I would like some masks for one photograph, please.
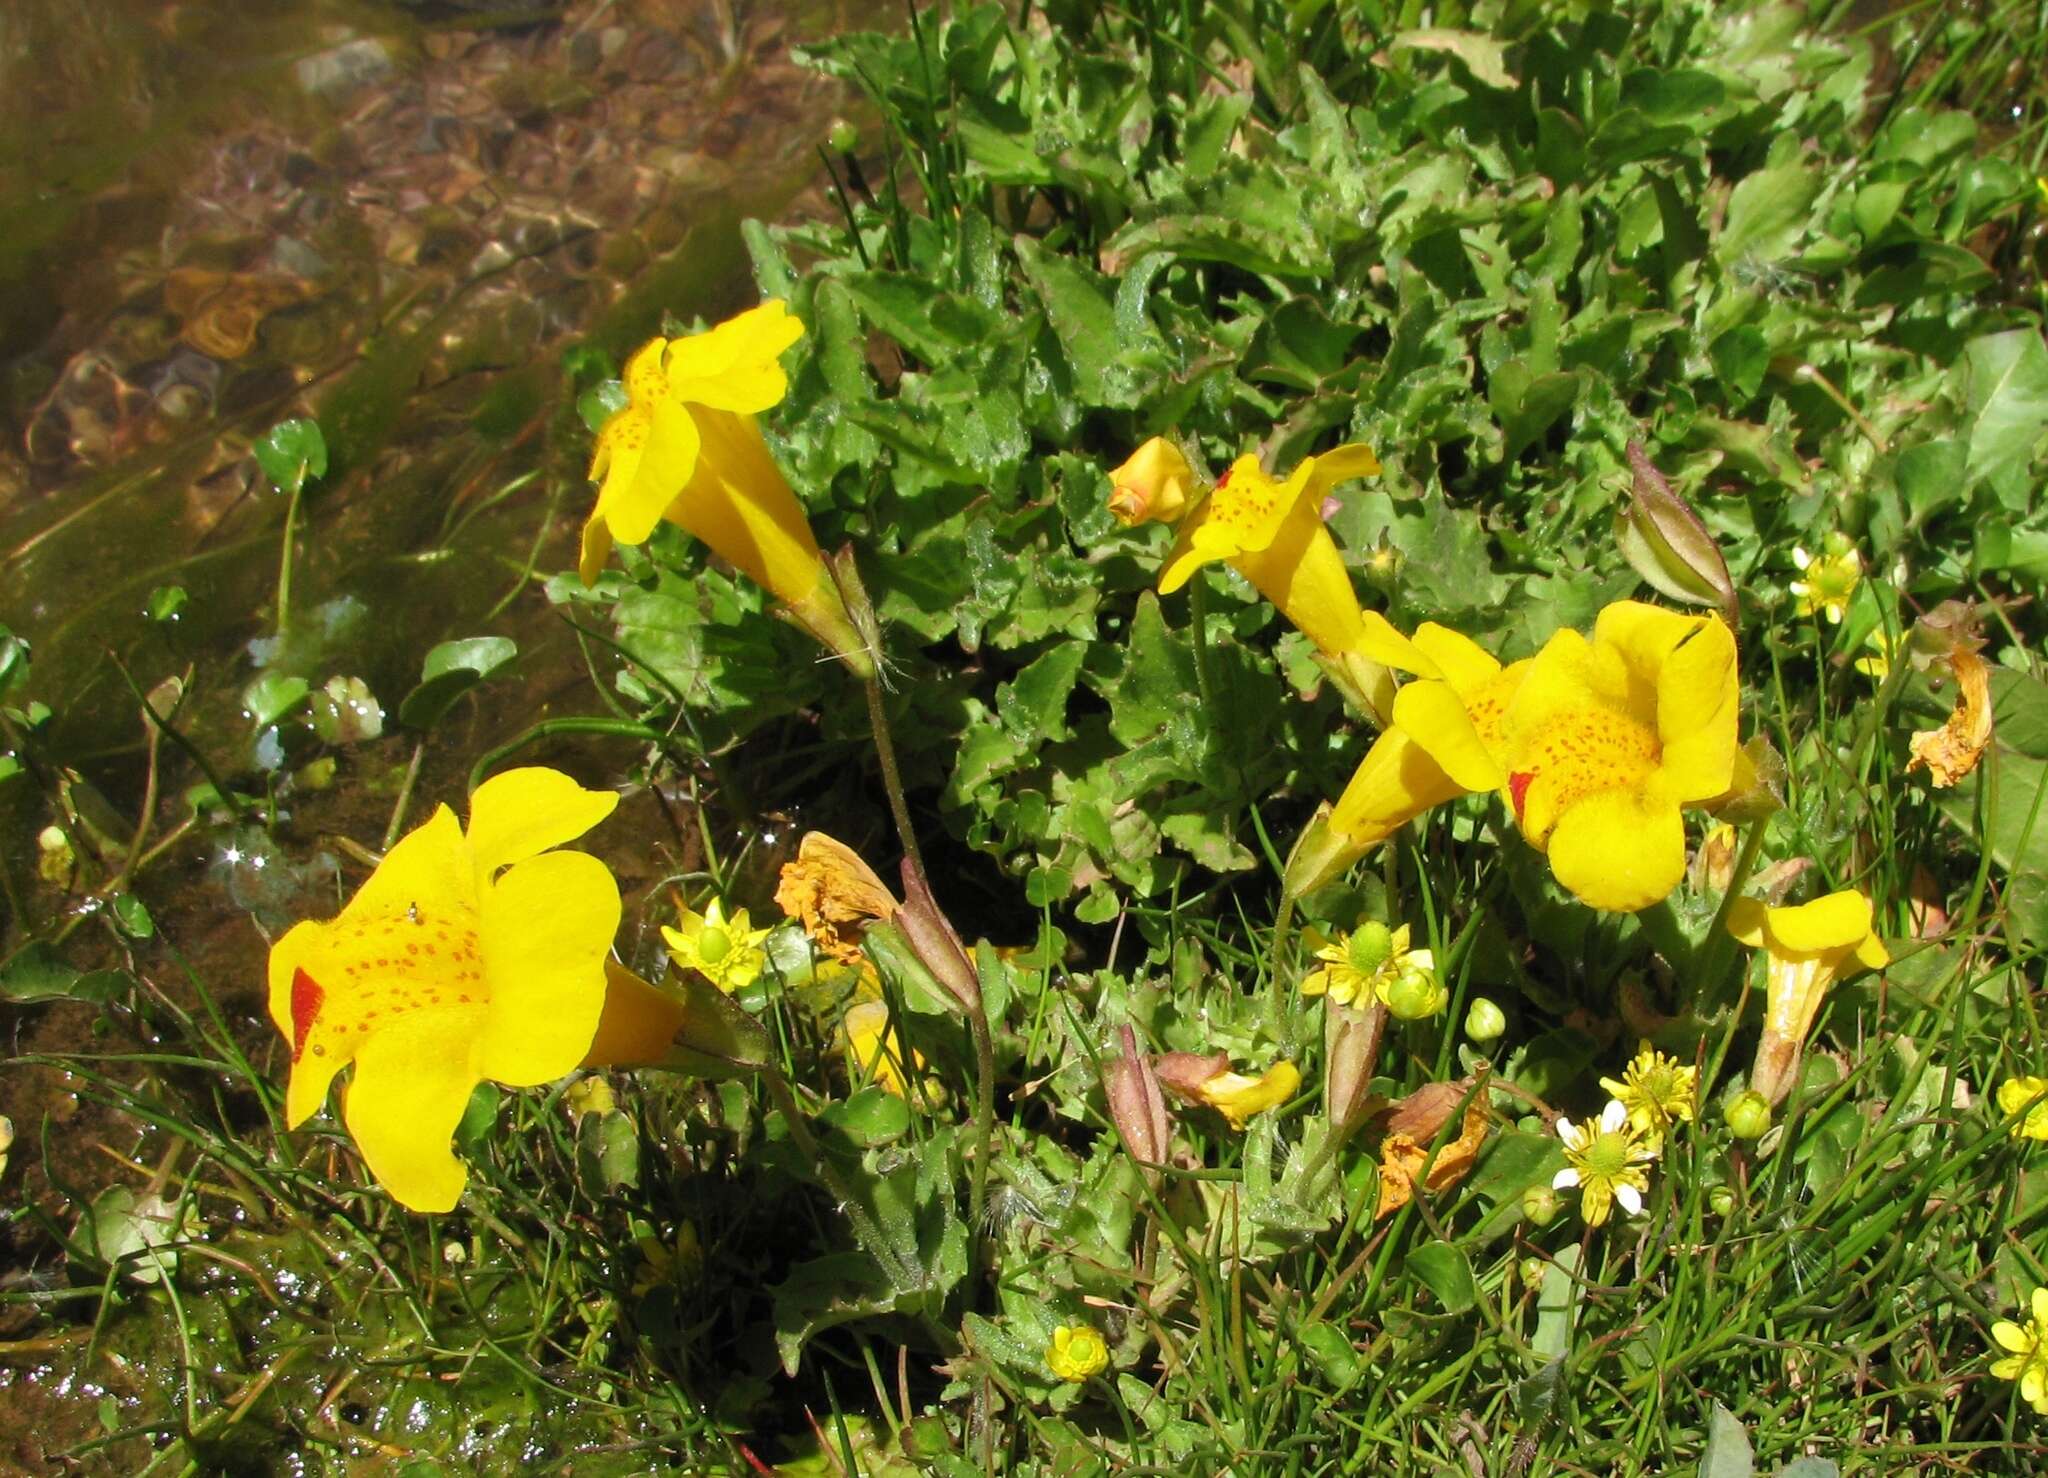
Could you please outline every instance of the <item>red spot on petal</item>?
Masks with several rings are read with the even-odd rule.
[[[292,1058],[295,1063],[303,1054],[307,1040],[324,1000],[324,989],[301,967],[295,971],[291,993],[291,1016],[293,1031],[293,1047]]]
[[[1523,820],[1524,808],[1526,794],[1535,777],[1534,772],[1518,772],[1510,774],[1509,785],[1511,801],[1518,823]]]
[[[1219,491],[1228,486],[1232,476],[1232,469],[1227,469],[1217,478],[1214,488]]]

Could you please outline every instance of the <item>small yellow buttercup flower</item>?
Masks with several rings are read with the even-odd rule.
[[[720,899],[713,898],[701,914],[685,907],[681,912],[681,928],[662,928],[676,966],[697,971],[728,995],[755,982],[766,966],[766,954],[761,945],[771,930],[751,928],[748,911],[742,907],[727,919]]]
[[[1412,995],[1414,982],[1435,982],[1432,951],[1410,948],[1411,928],[1405,924],[1393,929],[1378,921],[1368,921],[1349,933],[1327,941],[1319,934],[1311,934],[1321,966],[1304,979],[1300,988],[1304,995],[1326,995],[1337,1005],[1365,1007],[1377,1002],[1390,1003],[1389,993],[1398,987]]]
[[[1602,1078],[1599,1083],[1626,1108],[1630,1122],[1639,1133],[1660,1142],[1673,1123],[1694,1121],[1697,1095],[1697,1069],[1655,1050],[1649,1043],[1642,1043],[1620,1080]]]
[[[1629,1215],[1640,1214],[1648,1184],[1648,1166],[1657,1156],[1659,1146],[1636,1129],[1624,1104],[1611,1099],[1598,1119],[1578,1125],[1560,1116],[1555,1126],[1563,1143],[1567,1166],[1554,1175],[1552,1189],[1579,1188],[1581,1214],[1588,1227],[1603,1225],[1616,1203]]]
[[[2036,1287],[2030,1299],[2031,1317],[2022,1325],[2006,1320],[1996,1321],[1991,1330],[1993,1339],[2008,1354],[1991,1365],[1990,1372],[1994,1377],[2018,1382],[2021,1397],[2031,1405],[2037,1414],[2048,1415],[2048,1288]]]
[[[2048,1141],[2048,1077],[2023,1076],[2004,1080],[1996,1090],[1996,1101],[2001,1115],[2013,1120],[2010,1129],[2013,1137]]]
[[[1074,1383],[1084,1382],[1103,1371],[1108,1366],[1108,1351],[1102,1335],[1090,1325],[1060,1325],[1054,1329],[1045,1358],[1048,1367],[1058,1379]]]
[[[1830,624],[1840,624],[1862,576],[1862,563],[1854,544],[1847,536],[1832,532],[1825,537],[1822,554],[1814,555],[1802,547],[1795,547],[1792,553],[1793,563],[1804,578],[1790,584],[1789,589],[1796,601],[1799,614],[1810,617],[1824,615]]]

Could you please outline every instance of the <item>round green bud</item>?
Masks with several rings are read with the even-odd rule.
[[[859,132],[849,120],[842,118],[836,118],[828,125],[827,140],[828,146],[835,152],[843,155],[853,153],[859,142]]]
[[[1526,1288],[1539,1290],[1550,1265],[1543,1257],[1530,1256],[1521,1260],[1517,1266],[1517,1273]]]
[[[1772,1117],[1771,1106],[1762,1094],[1749,1089],[1727,1102],[1723,1109],[1724,1119],[1733,1135],[1740,1140],[1754,1140],[1759,1138],[1770,1128]]]
[[[1500,1006],[1488,998],[1478,996],[1470,1003],[1464,1026],[1465,1035],[1474,1042],[1489,1043],[1501,1037],[1506,1030],[1507,1019]]]
[[[1397,979],[1384,988],[1382,998],[1390,1014],[1400,1019],[1410,1021],[1424,1019],[1442,1011],[1448,1002],[1448,992],[1432,972],[1420,970],[1404,971]]]
[[[1547,1226],[1556,1219],[1562,1208],[1562,1201],[1556,1190],[1546,1184],[1539,1183],[1525,1188],[1521,1198],[1521,1207],[1524,1218],[1537,1226]]]
[[[1715,1186],[1710,1190],[1708,1197],[1709,1209],[1717,1216],[1725,1218],[1732,1213],[1736,1204],[1736,1196],[1732,1187],[1723,1184]]]
[[[724,959],[732,947],[732,941],[727,931],[717,927],[709,927],[701,931],[696,941],[698,957],[708,964],[714,964]]]

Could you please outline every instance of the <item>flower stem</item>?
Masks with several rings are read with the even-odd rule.
[[[975,1146],[970,1176],[970,1216],[968,1229],[970,1238],[979,1238],[986,1205],[988,1166],[993,1139],[994,1081],[994,1062],[992,1036],[985,1009],[977,1008],[967,1014],[976,1057],[976,1094],[974,1112]]]
[[[305,479],[303,475],[295,480],[289,496],[283,531],[279,571],[276,593],[277,616],[276,633],[281,640],[287,632],[291,590],[296,524]]]
[[[827,1157],[811,1131],[786,1079],[773,1062],[762,1064],[758,1071],[776,1107],[782,1114],[792,1140],[816,1170],[820,1180],[850,1222],[857,1243],[879,1264],[892,1283],[901,1288],[915,1287],[921,1279],[917,1269],[906,1269],[867,1207]]]
[[[879,672],[871,672],[863,676],[871,729],[884,788],[905,858],[921,879],[925,880],[925,872],[908,809],[888,722]]]

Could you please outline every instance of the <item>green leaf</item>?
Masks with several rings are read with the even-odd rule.
[[[1043,741],[1062,741],[1072,736],[1065,718],[1068,699],[1089,650],[1086,642],[1065,642],[1055,646],[1025,667],[1011,682],[998,686],[995,705],[1005,728],[1016,738],[1034,745]]]
[[[576,402],[577,413],[585,426],[593,435],[601,431],[606,422],[630,403],[623,382],[614,379],[601,382],[580,394]]]
[[[1725,268],[1745,259],[1771,264],[1790,256],[1804,235],[1811,208],[1821,189],[1817,174],[1799,165],[1782,165],[1754,172],[1737,183],[1730,195],[1719,235],[1714,246],[1714,255]]]
[[[606,1194],[639,1187],[640,1179],[640,1138],[638,1126],[632,1115],[624,1112],[586,1114],[578,1127],[577,1145],[579,1172],[585,1185]]]
[[[2030,473],[2036,461],[2036,449],[2048,429],[2048,349],[2037,329],[2017,329],[1976,338],[1964,347],[1961,366],[1968,430],[1967,474],[1988,481],[2009,508],[2026,508],[2032,492]]]
[[[857,1145],[868,1148],[890,1143],[908,1132],[911,1122],[908,1107],[902,1098],[877,1085],[854,1092],[848,1099],[830,1105],[818,1115],[819,1124],[841,1131]]]
[[[1713,1406],[1708,1426],[1708,1434],[1698,1470],[1698,1478],[1750,1478],[1755,1470],[1751,1443],[1743,1424],[1726,1408],[1716,1401]]]
[[[1120,408],[1134,407],[1141,399],[1147,378],[1141,371],[1147,359],[1157,360],[1155,337],[1148,320],[1138,319],[1139,338],[1129,339],[1118,322],[1113,295],[1105,278],[1065,254],[1049,252],[1031,237],[1019,235],[1013,242],[1022,272],[1044,306],[1048,321],[1071,368],[1075,393],[1084,405]]]
[[[255,444],[254,452],[259,465],[279,491],[289,495],[298,493],[306,482],[324,477],[329,465],[326,441],[317,420],[295,417],[275,425]]]
[[[1910,447],[1900,453],[1894,467],[1894,479],[1907,508],[1911,522],[1916,526],[1949,504],[1962,501],[1968,494],[1966,443],[1951,439],[1937,439]]]
[[[1406,1269],[1432,1291],[1448,1314],[1461,1314],[1474,1307],[1478,1299],[1478,1288],[1468,1257],[1462,1249],[1449,1242],[1426,1242],[1409,1252],[1405,1260]]]
[[[477,1084],[465,1106],[454,1135],[457,1145],[467,1153],[479,1153],[486,1146],[496,1131],[498,1117],[503,1098],[502,1090],[493,1082],[486,1080]]]
[[[1538,1366],[1563,1359],[1570,1351],[1575,1312],[1581,1297],[1581,1286],[1575,1275],[1580,1264],[1581,1250],[1578,1245],[1567,1245],[1559,1250],[1545,1271],[1538,1290],[1536,1326],[1531,1339],[1532,1362]]]
[[[489,636],[442,642],[429,651],[422,665],[422,680],[401,701],[398,712],[400,722],[413,729],[425,731],[436,726],[460,697],[508,664],[517,654],[517,644],[505,637]]]
[[[153,937],[156,931],[155,922],[149,910],[135,894],[125,892],[114,896],[109,905],[117,925],[125,935],[133,939],[147,939]]]
[[[132,982],[124,972],[109,970],[82,972],[62,961],[49,946],[39,941],[25,946],[0,967],[0,1000],[21,1004],[54,1000],[68,1000],[99,1004],[113,999]]]
[[[149,595],[146,608],[149,619],[158,622],[172,621],[178,617],[188,602],[187,592],[182,586],[167,585],[154,588]]]
[[[280,672],[270,672],[246,686],[242,696],[244,710],[253,725],[259,732],[278,723],[306,701],[311,691],[310,685],[305,679]]]

